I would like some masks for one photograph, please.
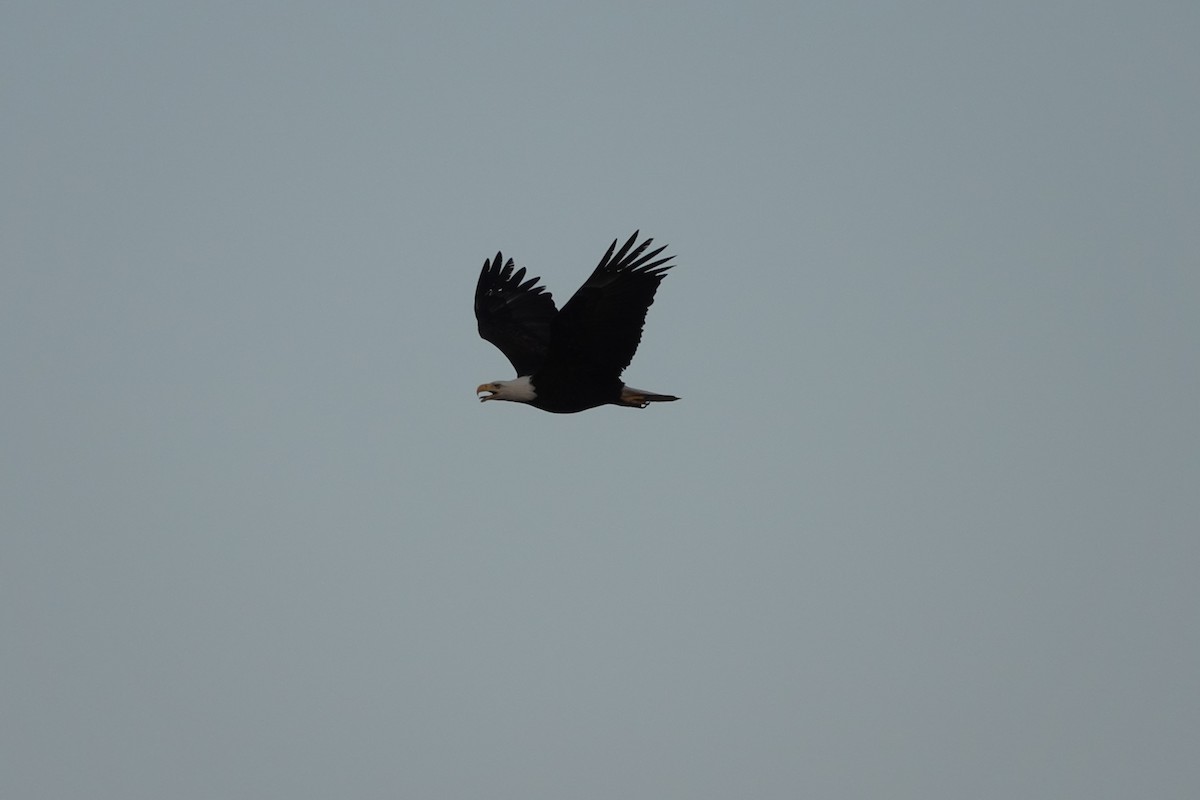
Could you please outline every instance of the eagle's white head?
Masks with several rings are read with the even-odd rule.
[[[533,401],[536,397],[536,392],[530,376],[523,376],[512,380],[504,381],[495,381],[478,386],[476,392],[483,395],[479,398],[481,402],[489,400],[501,400],[526,403]]]

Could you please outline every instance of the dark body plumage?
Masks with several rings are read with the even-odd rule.
[[[515,269],[511,258],[505,263],[501,253],[483,265],[475,295],[475,310],[480,336],[501,350],[520,376],[528,376],[533,397],[520,394],[529,388],[509,380],[480,386],[479,390],[495,393],[480,399],[516,400],[555,413],[572,413],[607,404],[643,407],[649,403],[676,400],[675,396],[655,394],[625,387],[620,378],[639,345],[647,311],[673,256],[655,260],[665,246],[646,253],[652,238],[635,247],[637,232],[618,250],[615,239],[596,269],[560,311],[537,277],[526,279],[526,268]]]

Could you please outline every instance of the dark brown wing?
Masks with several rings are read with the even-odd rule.
[[[644,253],[653,240],[649,238],[634,248],[639,232],[635,232],[618,252],[616,239],[591,275],[554,318],[548,360],[560,366],[571,364],[577,369],[585,367],[596,375],[617,378],[632,360],[640,341],[646,315],[665,272],[675,265],[667,264],[674,256],[654,260],[666,246]]]
[[[540,278],[535,277],[525,280],[525,267],[515,271],[512,258],[502,265],[502,255],[498,252],[492,261],[485,261],[477,284],[474,305],[480,336],[495,345],[510,361],[519,376],[530,375],[541,367],[548,350],[551,332],[551,324],[557,313],[552,295],[538,284]]]

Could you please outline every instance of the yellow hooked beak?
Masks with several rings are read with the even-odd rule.
[[[477,395],[482,394],[484,395],[479,398],[480,402],[486,401],[492,399],[495,389],[493,384],[483,384],[478,386],[476,390]]]

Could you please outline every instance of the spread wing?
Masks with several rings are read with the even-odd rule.
[[[530,375],[541,367],[548,350],[552,323],[557,311],[551,294],[538,284],[540,278],[535,277],[525,280],[525,267],[515,271],[512,258],[502,265],[502,255],[498,252],[492,261],[485,261],[477,284],[474,305],[480,336],[494,345],[509,359],[519,376]]]
[[[631,361],[640,342],[646,315],[666,271],[675,265],[667,264],[674,256],[654,260],[666,246],[642,254],[654,240],[649,238],[634,248],[639,232],[635,232],[618,252],[616,239],[591,275],[554,318],[552,344],[547,358],[557,364],[586,364],[598,373],[618,377]]]

